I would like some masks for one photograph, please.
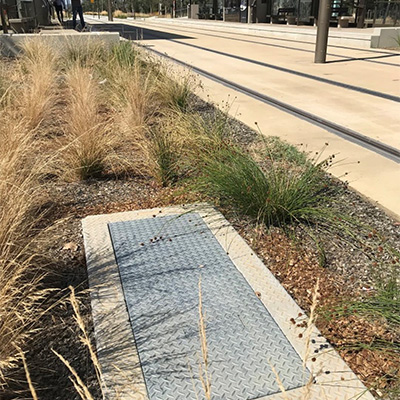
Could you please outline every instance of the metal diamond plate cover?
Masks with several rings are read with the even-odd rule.
[[[199,280],[201,274],[202,288],[202,300],[206,323],[206,331],[212,399],[249,400],[280,392],[272,365],[287,391],[305,385],[309,372],[304,370],[300,358],[248,283],[235,266],[201,218],[197,213],[111,223],[109,227],[128,309],[150,400],[181,400],[205,398],[199,375],[199,365],[202,361],[199,333]]]

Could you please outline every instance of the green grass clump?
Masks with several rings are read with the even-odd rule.
[[[134,66],[138,56],[137,52],[130,41],[123,41],[112,47],[111,56],[112,61],[116,62],[119,67],[126,68],[130,68]]]
[[[326,184],[323,179],[323,173],[321,167],[312,163],[306,163],[302,169],[291,170],[278,164],[270,163],[266,168],[262,168],[250,155],[231,143],[227,142],[221,148],[204,156],[204,165],[201,180],[202,186],[211,196],[215,197],[239,210],[243,214],[250,216],[267,225],[283,226],[290,223],[300,221],[314,222],[328,218],[330,214],[324,204],[326,199]]]
[[[161,128],[157,128],[150,131],[147,146],[149,158],[149,170],[153,176],[157,179],[158,182],[164,186],[168,186],[176,182],[178,178],[178,173],[179,151],[177,148],[177,144],[172,135],[168,130],[164,130]]]
[[[233,207],[238,209],[242,213],[259,219],[264,217],[263,216],[269,191],[269,184],[264,173],[256,162],[247,154],[237,147],[226,144],[214,152],[205,156],[204,163],[200,180],[203,189],[207,191],[209,195],[230,203]]]
[[[61,65],[66,68],[77,65],[81,67],[90,68],[100,65],[104,64],[108,60],[110,51],[108,47],[100,40],[89,40],[86,42],[77,42],[79,43],[71,42],[67,42],[67,45],[61,55]]]
[[[191,74],[186,73],[186,75],[180,78],[175,76],[172,80],[168,75],[168,71],[163,71],[158,78],[158,90],[163,101],[166,107],[181,112],[185,112],[189,111],[191,94],[195,92],[196,88],[196,82],[194,78]]]
[[[275,136],[269,136],[264,139],[265,146],[269,155],[272,156],[274,161],[284,161],[298,165],[305,165],[309,160],[306,153],[298,149],[294,146],[288,143],[283,141],[279,138]]]
[[[400,330],[400,285],[399,280],[393,277],[386,282],[379,282],[374,294],[359,300],[352,301],[339,306],[335,310],[335,315],[340,316],[356,314],[377,320],[382,320],[395,329]],[[400,350],[400,343],[396,343],[399,350]]]

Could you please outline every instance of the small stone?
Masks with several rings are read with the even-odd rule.
[[[73,252],[77,251],[79,247],[75,242],[70,242],[66,243],[63,247],[63,250],[69,250]]]

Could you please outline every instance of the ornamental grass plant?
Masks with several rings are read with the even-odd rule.
[[[163,102],[166,107],[179,112],[185,113],[189,111],[190,105],[190,99],[196,91],[198,84],[195,77],[191,72],[183,71],[181,76],[178,75],[177,71],[171,70],[171,67],[163,66],[157,81],[157,90],[160,95]]]
[[[77,64],[82,67],[91,68],[107,62],[109,53],[109,49],[101,40],[89,40],[82,41],[66,41],[66,45],[62,52],[57,54],[61,68],[66,69],[70,67],[75,68]]]
[[[263,166],[256,162],[252,155],[235,144],[229,142],[221,142],[220,146],[212,151],[204,153],[201,167],[202,171],[199,181],[201,190],[206,190],[209,195],[224,203],[230,204],[241,213],[269,226],[283,226],[295,222],[302,222],[311,223],[331,218],[331,214],[327,206],[327,186],[323,176],[323,171],[321,165],[310,162],[306,163],[300,168],[290,169],[287,164],[281,165],[272,161]]]
[[[46,290],[41,290],[39,284],[43,276],[38,270],[34,270],[34,259],[30,245],[32,238],[34,225],[38,218],[36,211],[42,197],[39,184],[43,163],[36,155],[37,149],[28,125],[25,120],[21,121],[13,119],[14,113],[3,109],[0,115],[0,265],[0,388],[6,384],[5,377],[7,371],[11,368],[15,367],[20,359],[20,349],[24,347],[41,314],[41,306],[46,294]]]
[[[115,150],[118,145],[118,134],[113,130],[111,118],[100,115],[100,97],[99,86],[90,69],[83,67],[78,63],[66,72],[65,81],[67,87],[66,106],[67,118],[60,156],[62,173],[67,180],[79,179],[83,180],[101,175],[105,170],[117,157]]]
[[[26,122],[29,130],[35,132],[45,121],[49,119],[56,102],[55,80],[57,73],[57,57],[53,49],[43,40],[31,40],[24,41],[22,48],[22,54],[19,58],[16,66],[14,76],[12,76],[13,84],[13,104],[19,114],[19,118],[23,118]]]

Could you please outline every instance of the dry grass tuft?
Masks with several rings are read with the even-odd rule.
[[[29,129],[33,131],[39,128],[46,118],[50,116],[56,101],[55,82],[57,71],[57,58],[55,52],[42,39],[32,39],[24,42],[22,46],[23,53],[18,61],[15,79],[19,82],[14,99],[20,115],[26,122]]]
[[[108,47],[102,41],[94,39],[96,40],[76,41],[66,41],[66,45],[63,49],[59,56],[62,67],[66,69],[73,68],[77,66],[88,68],[92,68],[107,61]]]
[[[9,113],[0,114],[0,140],[2,144],[0,151],[0,240],[0,248],[10,247],[15,248],[26,236],[26,234],[32,222],[30,215],[32,208],[33,199],[36,197],[38,189],[38,180],[40,169],[38,162],[32,159],[37,149],[32,139],[31,133],[25,124],[11,119]]]
[[[32,256],[29,248],[33,227],[38,217],[35,211],[40,202],[39,187],[39,180],[41,172],[40,160],[35,158],[37,149],[30,130],[24,121],[17,121],[12,118],[14,114],[5,109],[0,116],[0,140],[2,144],[0,148],[0,378],[4,378],[6,370],[13,367],[20,358],[19,350],[24,344],[34,328],[35,323],[42,314],[41,305],[46,296],[47,292],[39,289],[39,284],[43,276],[38,271],[32,272]]]
[[[64,146],[61,152],[61,163],[64,177],[69,180],[84,179],[101,175],[115,158],[115,151],[118,141],[118,133],[112,130],[110,118],[102,118],[100,111],[100,96],[98,84],[93,77],[91,70],[77,65],[68,70],[66,75],[67,93],[67,118],[65,130]]]
[[[182,154],[182,150],[174,132],[168,127],[158,127],[150,130],[143,143],[143,153],[145,154],[147,165],[146,169],[148,174],[154,177],[158,182],[160,184],[165,187],[174,183],[178,180],[179,174],[179,164]]]
[[[160,110],[159,97],[156,90],[156,83],[157,77],[154,76],[153,70],[146,70],[142,63],[136,62],[133,67],[129,68],[117,67],[114,72],[107,94],[112,104],[119,115],[119,122],[124,133],[130,138],[134,140],[142,137],[147,125],[152,122],[154,115]]]

